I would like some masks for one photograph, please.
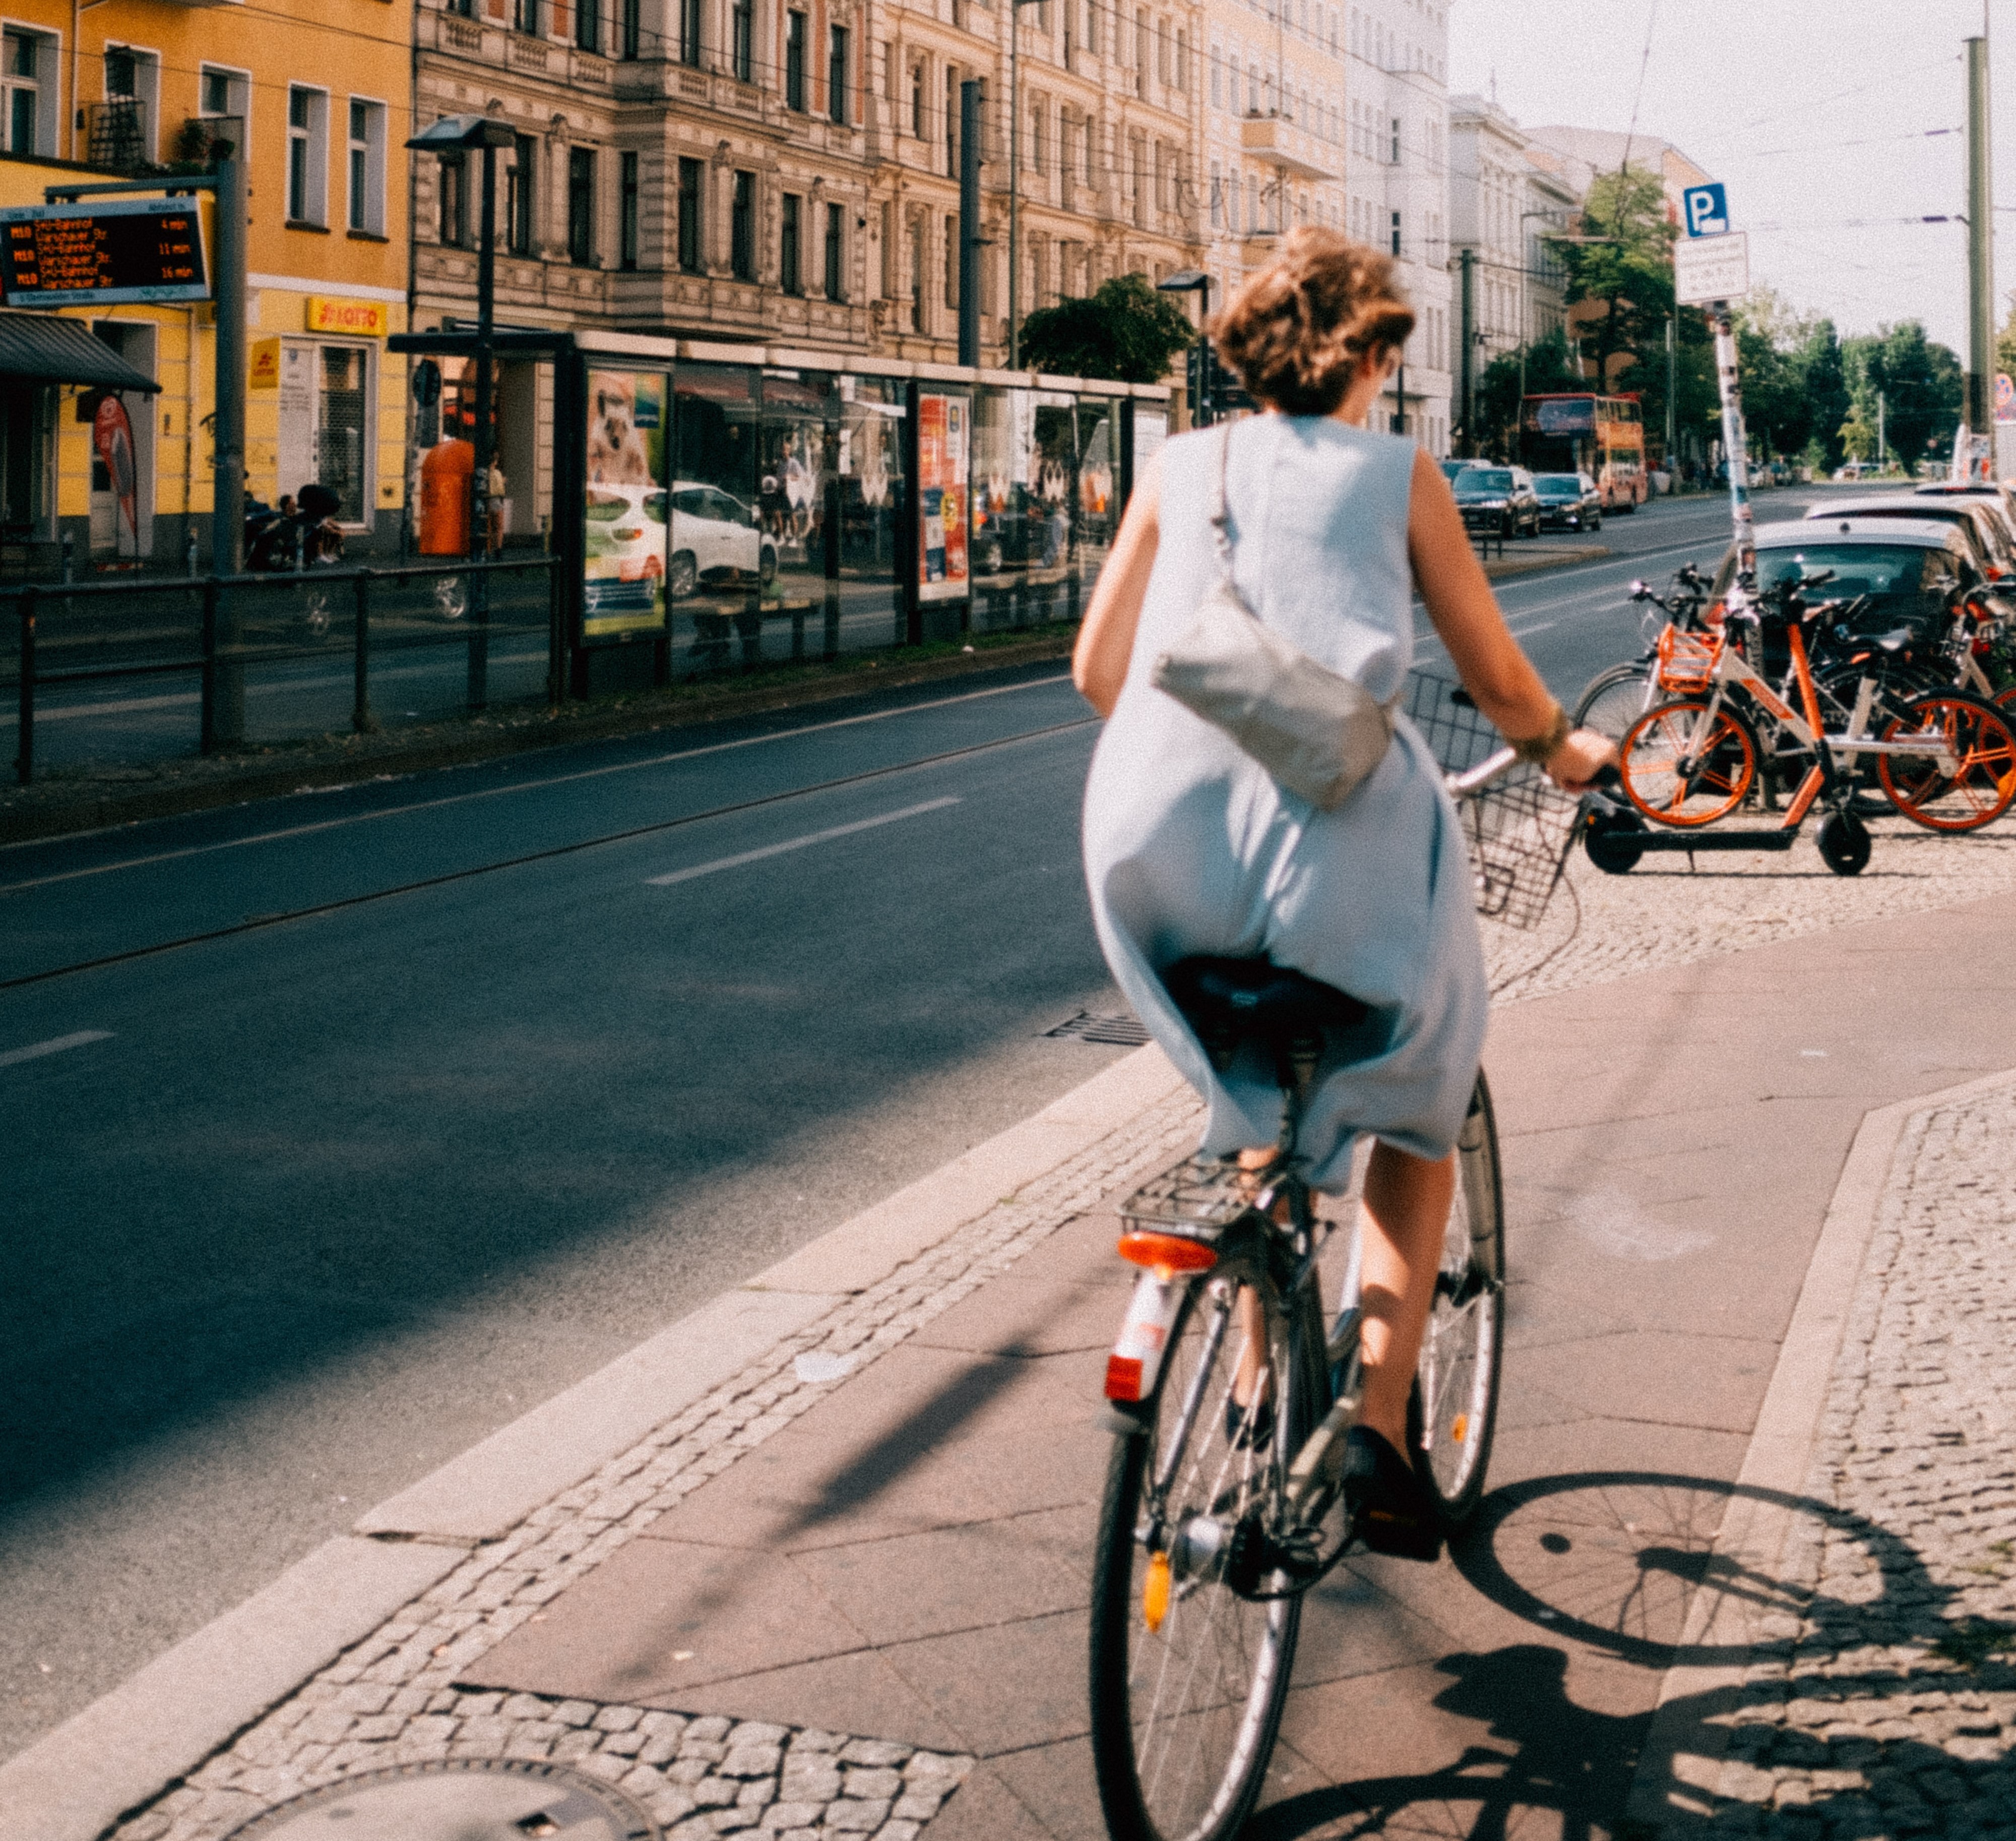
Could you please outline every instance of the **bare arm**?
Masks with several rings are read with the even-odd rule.
[[[1131,496],[1114,544],[1096,584],[1073,653],[1072,672],[1075,686],[1102,717],[1110,716],[1125,680],[1146,589],[1158,547],[1160,454],[1153,458]]]
[[[1409,538],[1412,568],[1431,619],[1478,708],[1505,736],[1516,741],[1538,737],[1548,730],[1556,702],[1506,625],[1444,476],[1434,460],[1423,450],[1416,456],[1411,492]],[[1589,730],[1571,735],[1546,764],[1550,775],[1566,787],[1579,788],[1615,755],[1608,740]]]

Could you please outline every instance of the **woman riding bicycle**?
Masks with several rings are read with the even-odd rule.
[[[1074,682],[1107,722],[1087,784],[1083,843],[1093,907],[1109,966],[1139,1016],[1209,1105],[1203,1149],[1260,1169],[1273,1160],[1278,1088],[1237,1066],[1219,1073],[1158,975],[1186,955],[1266,957],[1370,1005],[1373,1036],[1321,1061],[1309,1090],[1299,1137],[1314,1187],[1346,1191],[1356,1132],[1377,1140],[1363,1184],[1363,1407],[1346,1457],[1346,1497],[1359,1532],[1374,1550],[1432,1559],[1441,1545],[1435,1509],[1406,1457],[1407,1405],[1456,1183],[1454,1156],[1485,1036],[1488,994],[1465,845],[1435,760],[1404,716],[1371,773],[1330,810],[1287,790],[1229,734],[1154,686],[1155,662],[1182,638],[1219,572],[1212,528],[1222,477],[1234,582],[1264,625],[1385,704],[1397,697],[1413,662],[1412,599],[1417,592],[1478,709],[1564,788],[1579,791],[1615,752],[1600,734],[1575,730],[1506,628],[1440,469],[1412,440],[1365,427],[1415,322],[1386,258],[1334,232],[1305,227],[1290,233],[1274,261],[1244,283],[1211,328],[1217,349],[1265,412],[1248,421],[1168,442],[1134,492],[1075,647]]]

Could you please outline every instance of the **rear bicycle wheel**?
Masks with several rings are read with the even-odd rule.
[[[1704,698],[1680,698],[1658,705],[1634,722],[1620,744],[1620,769],[1624,790],[1633,806],[1658,823],[1683,829],[1705,826],[1740,806],[1755,778],[1759,748],[1747,722],[1725,704],[1705,725],[1708,704]]]
[[[1445,1230],[1442,1259],[1409,1408],[1409,1431],[1417,1474],[1437,1503],[1445,1533],[1456,1533],[1472,1518],[1481,1498],[1494,1433],[1500,1382],[1506,1270],[1503,1195],[1494,1115],[1488,1083],[1480,1068],[1458,1145],[1458,1182]]]
[[[1267,1403],[1287,1402],[1286,1412],[1237,1405],[1233,1391],[1253,1309],[1240,1309],[1237,1284],[1221,1279],[1194,1287],[1172,1328],[1161,1380],[1143,1412],[1144,1432],[1117,1440],[1100,1516],[1093,1587],[1090,1662],[1091,1735],[1096,1775],[1107,1828],[1114,1841],[1230,1841],[1258,1800],[1289,1687],[1301,1611],[1299,1597],[1255,1600],[1249,1558],[1255,1523],[1280,1500],[1289,1460],[1310,1426],[1306,1356],[1275,1296],[1261,1296]]]
[[[1935,758],[1886,755],[1877,760],[1877,776],[1885,792],[1903,815],[1931,830],[1957,832],[1978,828],[2003,814],[2016,795],[2016,716],[1970,693],[1950,689],[1914,697],[1884,732],[1883,740],[1892,740],[1921,735],[1942,737],[1952,760],[1952,772]]]
[[[1619,742],[1633,723],[1647,710],[1658,695],[1651,683],[1649,666],[1634,661],[1615,665],[1600,673],[1585,686],[1572,710],[1571,719],[1574,727],[1590,729]]]

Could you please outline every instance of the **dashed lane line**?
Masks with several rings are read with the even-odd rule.
[[[110,1039],[113,1032],[103,1030],[84,1030],[0,1053],[0,1068],[8,1067]]]
[[[946,796],[863,820],[830,827],[817,832],[645,879],[648,886],[667,887],[766,859],[960,804],[959,796]]]

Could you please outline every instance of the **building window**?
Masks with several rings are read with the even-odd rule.
[[[848,29],[835,26],[830,28],[828,79],[830,119],[837,124],[846,125],[850,119],[848,97],[849,75]]]
[[[824,290],[826,300],[838,303],[844,299],[842,262],[843,248],[843,206],[830,203],[826,207],[824,244]]]
[[[444,10],[457,16],[470,18],[475,16],[474,0],[444,0]]]
[[[737,81],[747,84],[753,81],[754,0],[733,0],[731,12],[731,51],[733,75]]]
[[[513,22],[517,30],[522,33],[535,36],[539,35],[541,30],[541,0],[514,0]]]
[[[735,278],[746,281],[754,280],[755,258],[754,254],[755,175],[752,171],[737,171],[733,173],[731,218],[731,271]]]
[[[468,208],[468,164],[462,155],[441,158],[438,170],[438,237],[445,246],[462,247],[469,245],[470,219]]]
[[[619,56],[625,60],[636,60],[641,55],[642,24],[641,20],[642,0],[619,0]]]
[[[1390,231],[1391,234],[1391,254],[1395,258],[1402,255],[1402,219],[1401,212],[1393,211],[1391,214]]]
[[[570,148],[567,171],[567,246],[570,261],[578,266],[593,266],[596,260],[594,226],[596,153],[592,148]]]
[[[93,164],[131,172],[153,160],[158,117],[160,60],[154,54],[123,46],[107,46],[103,59],[105,101],[88,116],[88,139],[84,157]]]
[[[507,243],[510,254],[527,257],[534,253],[535,225],[535,152],[534,142],[528,136],[515,136],[512,164],[507,172],[506,207]]]
[[[290,222],[319,226],[326,224],[328,99],[327,92],[296,86],[289,90],[286,214]]]
[[[701,62],[701,41],[702,0],[679,0],[679,49],[680,61],[689,66],[698,67]]]
[[[926,264],[927,220],[921,214],[913,220],[911,238],[911,317],[913,330],[920,333],[926,331],[923,280]]]
[[[1085,0],[1084,42],[1086,51],[1095,57],[1100,54],[1101,41],[1100,15],[1104,0]]]
[[[698,160],[682,157],[679,160],[679,182],[677,230],[679,265],[682,272],[693,275],[703,272],[702,226],[703,166]]]
[[[1213,46],[1211,50],[1209,63],[1210,103],[1214,109],[1222,108],[1222,58],[1219,47]]]
[[[625,271],[634,271],[639,267],[640,238],[640,156],[636,152],[625,152],[620,158],[619,237],[619,266]]]
[[[1150,30],[1148,14],[1143,10],[1137,12],[1136,21],[1135,74],[1136,94],[1144,98],[1147,95],[1150,56]]]
[[[925,67],[921,59],[911,68],[911,116],[913,136],[920,140],[924,139],[926,133],[924,95],[925,85]]]
[[[1211,228],[1215,231],[1221,227],[1222,211],[1222,175],[1219,163],[1213,161],[1211,167],[1209,184],[1209,221]]]
[[[1038,99],[1032,103],[1029,127],[1030,130],[1028,164],[1031,170],[1039,174],[1045,170],[1044,125],[1044,110],[1041,100]]]
[[[784,193],[780,199],[779,285],[785,294],[795,296],[803,293],[801,268],[801,198],[797,194]]]
[[[580,49],[599,55],[602,49],[601,0],[575,0],[575,41]]]
[[[944,218],[944,289],[945,303],[948,311],[956,311],[959,304],[958,294],[959,247],[958,223],[956,217],[948,216]]]
[[[388,113],[384,104],[352,97],[348,104],[348,226],[353,232],[383,236],[385,228],[385,188]]]
[[[1396,166],[1401,164],[1401,121],[1399,118],[1391,118],[1389,163]]]
[[[275,447],[280,483],[290,493],[311,481],[329,488],[337,498],[337,518],[343,524],[358,527],[372,518],[373,444],[370,440],[370,387],[374,354],[365,347],[287,341],[283,346]]]
[[[804,113],[807,108],[806,87],[807,15],[801,11],[792,10],[787,13],[785,51],[785,103],[788,110]]]
[[[956,70],[949,64],[945,70],[945,142],[947,175],[956,178],[959,172],[958,132],[959,124],[958,79]]]

